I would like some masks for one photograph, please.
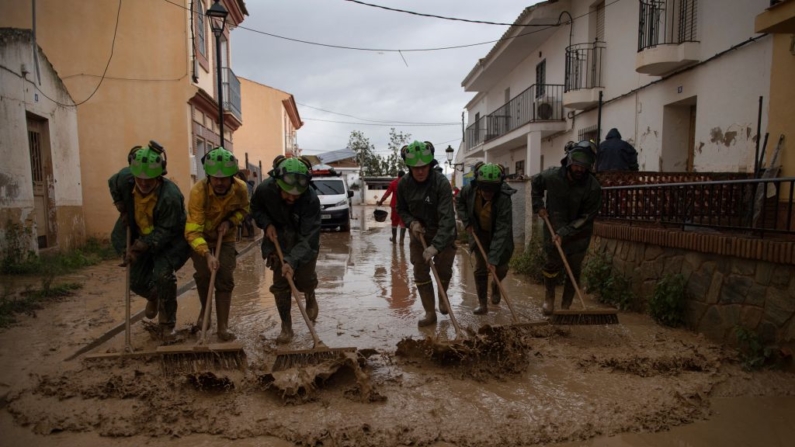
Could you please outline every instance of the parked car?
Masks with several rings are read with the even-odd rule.
[[[353,196],[353,191],[348,190],[347,186],[343,178],[333,168],[323,169],[313,168],[312,173],[312,182],[315,186],[316,190],[321,206],[321,228],[335,228],[339,227],[341,231],[350,231],[350,200]]]

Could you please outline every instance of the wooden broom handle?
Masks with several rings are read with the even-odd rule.
[[[505,298],[506,303],[507,303],[513,319],[514,323],[518,323],[518,319],[515,312],[511,302],[507,295],[499,278],[495,271],[490,268],[487,268],[492,275],[493,279],[496,283],[503,298]],[[488,260],[487,255],[484,248],[473,230],[472,234],[471,234],[478,247],[482,257],[483,257],[484,261],[488,266]]]
[[[303,305],[300,301],[299,296],[299,292],[295,285],[292,277],[286,276],[288,282],[292,291],[292,294],[299,309],[309,329],[314,341],[315,347],[322,347],[326,345],[319,339],[313,324],[310,320]],[[278,240],[273,242],[281,264],[284,265],[284,258]]]
[[[547,216],[545,215],[542,217],[545,222],[548,229],[566,269],[571,282],[576,291],[578,298],[579,298],[584,309],[586,308],[582,294],[576,279],[573,274],[570,266],[559,242],[555,238],[556,233],[549,220]]]

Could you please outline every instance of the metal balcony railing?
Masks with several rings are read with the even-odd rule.
[[[602,78],[602,64],[603,54],[606,46],[605,42],[600,41],[596,41],[592,43],[575,44],[566,48],[565,69],[565,92],[584,89],[603,88],[604,86]]]
[[[465,142],[465,148],[468,150],[487,141],[506,134],[530,122],[563,120],[565,118],[562,105],[563,85],[557,84],[534,84],[505,104],[486,116],[482,117],[466,129]]]
[[[795,235],[795,226],[793,222],[793,201],[795,189],[795,177],[771,179],[745,179],[699,182],[647,184],[638,184],[602,187],[602,207],[599,214],[599,219],[610,219],[634,222],[643,222],[678,226],[684,229],[688,227],[706,227],[715,229],[756,233],[763,235],[769,233]]]
[[[222,71],[222,82],[223,86],[224,110],[231,113],[242,123],[241,95],[240,90],[240,81],[230,68],[224,68]]]
[[[660,45],[677,45],[684,42],[697,42],[697,13],[698,7],[697,0],[640,0],[639,34],[638,47],[638,52]]]

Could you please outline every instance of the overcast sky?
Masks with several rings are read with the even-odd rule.
[[[412,135],[413,139],[432,141],[436,147],[438,160],[445,161],[443,150],[450,144],[456,151],[461,140],[461,113],[474,93],[464,91],[460,83],[474,66],[494,46],[493,42],[461,49],[430,51],[377,52],[330,48],[289,41],[238,28],[232,32],[232,69],[238,75],[292,94],[297,102],[304,125],[298,132],[298,145],[308,155],[346,148],[351,131],[360,129],[375,146],[378,153],[386,154],[390,127]],[[241,27],[290,38],[326,44],[372,49],[401,50],[425,49],[490,42],[499,39],[509,27],[443,20],[384,10],[343,0],[245,0],[249,13]],[[513,23],[525,7],[537,1],[495,0],[362,0],[368,3],[428,14],[472,20]],[[425,123],[453,123],[445,126],[397,125],[398,122]],[[367,125],[365,120],[382,121],[395,125]],[[345,124],[317,120],[361,123]],[[326,113],[315,108],[338,113]]]

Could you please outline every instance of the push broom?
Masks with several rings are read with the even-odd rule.
[[[566,325],[585,325],[608,324],[619,324],[617,311],[613,309],[588,309],[585,305],[581,290],[573,273],[562,248],[559,242],[553,238],[556,233],[547,216],[542,216],[563,262],[570,280],[582,305],[582,310],[564,310],[554,311],[550,319],[551,324]]]

